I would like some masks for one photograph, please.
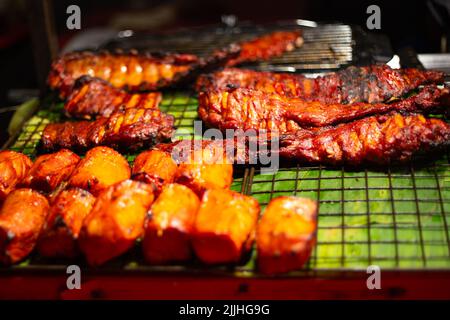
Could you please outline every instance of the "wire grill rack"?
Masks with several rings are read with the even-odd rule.
[[[384,269],[450,269],[450,174],[449,155],[447,151],[431,160],[418,159],[399,167],[349,169],[344,167],[332,168],[320,166],[284,165],[274,174],[262,174],[257,167],[249,167],[237,171],[232,189],[251,195],[259,201],[263,209],[273,197],[283,195],[295,195],[313,198],[319,201],[318,241],[309,261],[303,270],[293,272],[288,276],[298,276],[329,272],[347,272],[353,270],[365,270],[367,266],[375,264]],[[254,275],[255,249],[250,257],[237,267],[205,268],[195,263],[188,266],[150,266],[143,264],[137,249],[105,267],[114,271],[211,272],[216,272],[234,275]],[[46,124],[60,119],[62,104],[50,102],[26,123],[19,134],[6,147],[35,157],[41,133]],[[197,98],[193,92],[170,91],[164,93],[161,109],[175,116],[178,133],[188,136],[194,136],[193,121],[197,119]],[[295,51],[285,57],[257,66],[271,69],[284,68],[293,65],[305,67],[305,57],[297,60]],[[33,270],[64,268],[63,264],[50,264],[37,256],[12,269]],[[332,32],[336,30],[352,30],[344,26],[326,29],[331,33],[317,32],[322,38],[335,39]],[[351,53],[351,31],[350,36],[346,50]],[[136,155],[130,154],[127,157],[131,164]],[[308,39],[305,31],[306,47],[314,38]],[[335,67],[341,63],[334,60]],[[318,61],[314,69],[321,65]],[[230,39],[237,39],[230,35]]]

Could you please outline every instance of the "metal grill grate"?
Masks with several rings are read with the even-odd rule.
[[[317,199],[320,203],[317,243],[310,260],[303,270],[291,273],[291,276],[364,269],[371,264],[376,264],[385,269],[450,269],[450,173],[449,156],[447,152],[432,161],[418,159],[404,166],[378,169],[364,168],[359,170],[344,168],[329,168],[321,166],[306,166],[282,167],[276,174],[262,176],[257,168],[251,167],[236,172],[233,189],[253,196],[264,206],[276,195],[295,195]],[[252,256],[240,266],[231,270],[227,267],[205,268],[194,263],[188,267],[182,266],[156,267],[143,264],[139,253],[133,252],[106,266],[114,271],[215,272],[237,275],[253,275],[255,251],[253,249]],[[26,123],[18,137],[7,146],[12,149],[34,157],[43,127],[49,122],[59,120],[62,106],[60,102],[42,109]],[[197,99],[192,92],[173,92],[164,92],[161,109],[175,116],[178,132],[187,135],[193,135],[193,122],[197,117]],[[42,261],[38,256],[13,268],[20,270],[52,270],[66,266]],[[276,69],[289,66],[296,61],[301,65],[306,58],[296,58],[297,53],[293,52],[284,57],[258,66],[262,68]],[[324,33],[324,29],[315,36],[333,39],[332,33]],[[207,47],[214,43],[212,39],[210,43],[200,42],[195,45]],[[350,29],[344,26],[329,28],[329,32],[341,28]],[[131,163],[136,155],[130,154],[126,157]],[[305,31],[305,39],[314,43],[313,32],[309,40]],[[234,42],[236,35],[228,35]],[[336,67],[341,62],[335,62]]]
[[[315,28],[302,28],[304,41],[303,46],[274,59],[267,63],[261,63],[253,66],[261,70],[285,71],[292,72],[303,70],[336,69],[348,64],[352,61],[353,39],[351,26],[335,24],[319,26]],[[202,56],[208,55],[214,50],[235,42],[249,40],[270,30],[291,29],[299,30],[298,26],[285,26],[276,26],[260,28],[250,27],[241,27],[226,29],[218,28],[213,31],[209,30],[205,32],[193,33],[184,32],[166,37],[138,35],[128,38],[116,39],[104,45],[102,49],[114,49],[119,48],[127,50],[132,49],[155,51],[168,51],[192,53]]]

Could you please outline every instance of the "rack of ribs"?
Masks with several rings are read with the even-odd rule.
[[[100,118],[94,121],[87,121],[52,123],[47,125],[44,129],[41,139],[41,146],[44,151],[49,151],[63,148],[82,151],[97,146],[103,145],[118,149],[124,149],[133,150],[147,146],[170,138],[174,130],[173,124],[174,120],[173,116],[164,113],[157,109],[140,109],[133,108],[119,111],[106,118]]]
[[[76,81],[75,85],[64,106],[65,114],[71,117],[89,119],[97,117],[108,117],[113,113],[122,110],[133,108],[152,109],[157,109],[163,95],[159,92],[137,93],[133,94],[114,87],[108,82],[98,78],[94,78],[87,76],[83,76]]]
[[[349,67],[340,71],[315,78],[308,78],[299,74],[260,72],[249,70],[230,68],[211,74],[206,74],[199,77],[196,83],[196,88],[198,92],[214,90],[226,90],[234,88],[246,88],[258,90],[268,93],[274,93],[291,98],[299,98],[309,101],[319,101],[323,103],[336,103],[347,104],[359,102],[375,103],[384,102],[392,98],[399,98],[421,85],[443,83],[444,76],[442,72],[413,69],[403,69],[397,70],[385,65],[374,65],[365,67]]]
[[[199,116],[207,125],[221,130],[232,129],[247,129],[264,130],[282,133],[295,131],[307,127],[317,127],[337,124],[376,114],[384,114],[391,111],[406,112],[419,112],[423,113],[440,112],[450,105],[450,91],[448,87],[440,88],[435,85],[427,85],[416,94],[402,100],[397,100],[391,103],[355,103],[348,105],[336,103],[327,104],[319,101],[307,101],[297,98],[289,98],[273,93],[267,93],[255,90],[243,88],[227,90],[216,90],[199,93]]]

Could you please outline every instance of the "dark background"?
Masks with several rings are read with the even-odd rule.
[[[258,23],[269,23],[273,21],[298,18],[326,22],[339,22],[361,25],[365,30],[367,15],[366,10],[369,5],[376,4],[381,8],[381,32],[389,36],[394,51],[406,46],[412,46],[418,53],[444,51],[441,41],[442,35],[448,33],[448,24],[450,19],[445,9],[440,12],[447,14],[441,24],[433,17],[426,0],[400,1],[387,0],[375,1],[275,0],[246,1],[242,0],[192,0],[157,0],[153,1],[135,0],[122,1],[116,0],[84,0],[80,1],[70,0],[53,0],[53,10],[60,49],[78,32],[94,27],[110,27],[118,30],[128,29],[152,31],[178,29],[176,28],[220,23],[222,14],[233,14],[241,21],[252,21]],[[11,95],[11,89],[37,88],[34,57],[30,37],[30,16],[37,13],[31,11],[29,2],[38,0],[0,0],[0,62],[1,66],[0,87],[0,109],[19,103]],[[81,7],[81,31],[73,31],[66,29],[66,7],[75,3]],[[449,4],[449,0],[428,0]]]

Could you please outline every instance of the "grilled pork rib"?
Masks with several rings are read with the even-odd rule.
[[[139,109],[133,108],[119,111],[106,118],[100,118],[94,121],[87,121],[54,123],[48,124],[44,129],[41,141],[43,150],[47,151],[65,148],[73,150],[84,150],[96,146],[103,145],[115,148],[125,148],[131,150],[150,145],[163,140],[169,139],[173,131],[173,116],[164,113],[157,109]]]
[[[83,76],[77,80],[73,90],[67,100],[64,107],[66,114],[72,117],[89,119],[97,117],[108,117],[113,113],[122,110],[133,108],[152,109],[157,109],[163,95],[159,92],[140,93],[132,94],[114,87],[106,81],[96,78],[92,78],[88,76]]]
[[[197,91],[224,90],[235,88],[246,88],[259,90],[268,93],[273,93],[292,98],[299,98],[309,101],[319,101],[323,103],[339,103],[346,104],[360,102],[377,103],[400,97],[423,84],[443,83],[444,74],[436,71],[424,71],[416,69],[407,69],[395,70],[385,65],[374,65],[366,67],[349,67],[343,70],[313,79],[297,74],[261,72],[230,68],[211,74],[199,76],[196,85]]]
[[[280,148],[279,153],[281,157],[292,159],[302,162],[328,164],[345,164],[356,166],[362,163],[381,164],[388,164],[392,162],[400,162],[408,160],[415,154],[429,152],[446,147],[450,145],[450,125],[442,120],[432,118],[428,119],[420,115],[403,116],[399,114],[369,117],[335,127],[321,128],[314,130],[302,130],[280,137]]]
[[[179,54],[167,54],[163,55],[147,54],[139,54],[135,52],[126,53],[114,52],[116,53],[104,52],[99,53],[89,52],[77,52],[64,55],[53,63],[51,69],[48,79],[49,86],[53,89],[59,89],[61,97],[67,97],[70,92],[76,80],[80,77],[87,75],[94,77],[100,78],[109,82],[116,88],[127,88],[135,90],[146,89],[151,90],[155,90],[170,83],[189,72],[195,65],[199,63],[199,59],[195,55]]]
[[[77,52],[64,55],[53,63],[49,74],[48,81],[50,88],[58,90],[62,98],[66,98],[72,90],[76,80],[85,75],[109,81],[114,87],[136,91],[147,90],[156,90],[174,86],[184,82],[193,81],[198,74],[213,71],[238,55],[241,47],[233,44],[217,52],[205,59],[189,54],[162,54],[140,53],[133,51],[126,53],[119,51],[113,53],[109,52]]]
[[[350,121],[370,115],[377,114],[383,114],[391,111],[412,112],[421,112],[428,113],[450,105],[450,90],[446,87],[440,89],[435,85],[430,85],[425,87],[417,94],[403,100],[396,101],[390,104],[380,103],[371,104],[367,103],[357,103],[346,105],[336,103],[332,104],[326,104],[319,101],[307,101],[297,98],[288,98],[275,94],[245,88],[226,91],[217,90],[206,92],[201,92],[199,96],[199,117],[208,125],[222,130],[229,129],[249,129],[275,131],[282,133],[295,131],[305,127],[331,125]]]
[[[241,51],[238,57],[232,59],[227,62],[226,66],[234,66],[241,63],[250,62],[269,60],[270,58],[282,55],[285,51],[291,51],[296,47],[303,45],[303,39],[300,31],[277,31],[269,34],[263,35],[252,40],[240,43]]]

